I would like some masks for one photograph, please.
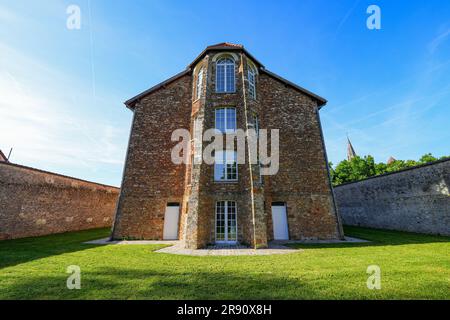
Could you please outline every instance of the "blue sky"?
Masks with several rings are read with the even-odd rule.
[[[120,184],[132,115],[123,105],[123,101],[184,69],[207,45],[226,41],[242,44],[270,70],[326,98],[330,102],[320,111],[329,159],[335,163],[345,158],[348,132],[358,155],[372,154],[377,161],[386,161],[390,155],[398,159],[416,159],[428,151],[438,156],[450,154],[450,1],[317,1],[122,1],[100,0],[46,1],[0,0],[0,149],[6,152],[13,146],[11,161],[18,163],[98,182],[115,185]],[[381,8],[381,30],[370,30],[366,28],[367,6],[375,4]],[[73,3],[81,8],[81,30],[68,30],[66,9]]]

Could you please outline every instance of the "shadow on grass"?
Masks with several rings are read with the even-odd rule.
[[[53,235],[41,237],[0,241],[0,269],[43,258],[57,255],[89,249],[95,246],[83,244],[83,242],[103,238],[109,236],[110,229],[94,229],[84,231]],[[450,242],[450,237],[445,237],[393,231],[362,228],[358,227],[349,227],[345,226],[345,235],[368,240],[371,242],[358,243],[318,244],[288,244],[294,248],[335,248],[398,245],[446,242]]]
[[[83,242],[106,237],[110,234],[110,228],[104,228],[100,229],[94,229],[76,232],[65,233],[45,236],[10,240],[6,240],[0,241],[0,269],[34,260],[65,253],[79,251],[91,248],[93,247],[91,246],[83,244]]]
[[[319,292],[313,289],[312,284],[300,279],[288,277],[282,277],[272,274],[249,274],[219,271],[205,271],[180,272],[119,268],[104,268],[97,272],[82,272],[81,285],[81,290],[69,290],[66,286],[67,275],[25,277],[9,286],[7,291],[0,293],[1,299],[154,299],[242,299],[293,299],[319,297]]]
[[[435,243],[450,242],[450,237],[415,233],[389,230],[358,227],[350,226],[344,226],[344,232],[346,236],[368,240],[371,242],[365,242],[359,243],[355,242],[322,244],[308,244],[306,243],[290,244],[285,245],[294,248],[332,248],[361,247],[402,245],[413,244],[420,244]]]

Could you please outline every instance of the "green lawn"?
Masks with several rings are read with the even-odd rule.
[[[371,243],[328,245],[295,245],[304,250],[294,254],[265,256],[195,257],[153,253],[160,245],[128,245],[104,246],[81,244],[85,241],[106,237],[110,230],[103,229],[17,240],[0,241],[0,299],[414,299],[450,299],[450,238],[358,228],[346,228],[347,235],[368,239]],[[366,286],[366,267],[373,264],[381,266],[382,275],[381,290],[369,290]],[[80,290],[67,290],[65,269],[70,265],[81,266],[82,277]]]

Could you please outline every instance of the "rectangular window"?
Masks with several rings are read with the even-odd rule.
[[[257,114],[255,113],[253,114],[254,122],[254,128],[257,135],[257,138],[259,138],[259,119]]]
[[[227,151],[215,151],[214,178],[215,181],[237,181],[238,177],[237,155],[238,154],[234,151],[225,150]]]
[[[196,164],[201,163],[202,155],[202,125],[201,120],[197,115],[194,120],[193,137],[193,144],[192,142],[193,148],[192,153],[193,153],[195,161]]]
[[[217,65],[216,78],[216,91],[219,92],[225,92],[225,68],[227,68],[223,65]]]
[[[235,90],[235,75],[234,64],[230,65],[227,65],[226,68],[226,92],[234,92]]]
[[[237,213],[236,202],[232,201],[217,201],[216,204],[216,242],[221,243],[236,243],[237,239]]]
[[[235,64],[233,59],[227,58],[223,58],[218,61],[216,65],[216,92],[221,93],[235,92]]]
[[[248,73],[249,92],[249,96],[253,99],[256,99],[256,80],[255,73],[251,70],[249,70]]]
[[[203,76],[203,67],[199,72],[197,76],[196,91],[196,99],[200,99],[202,94]]]
[[[236,130],[236,112],[235,108],[219,108],[215,110],[215,128],[223,133],[234,133]]]

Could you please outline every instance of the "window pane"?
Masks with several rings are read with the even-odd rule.
[[[233,60],[229,58],[225,58],[221,59],[217,62],[216,69],[216,92],[235,92],[235,65]]]
[[[215,117],[216,121],[215,128],[220,131],[223,132],[225,131],[225,110],[227,109],[222,108],[220,109],[216,109],[215,113]]]
[[[254,71],[255,70],[249,69],[248,73],[249,91],[249,96],[254,99],[255,97],[256,99],[256,75]]]
[[[221,241],[225,240],[225,203],[224,201],[220,201],[216,203],[216,240]]]
[[[225,158],[226,164],[226,179],[229,180],[236,180],[237,178],[237,169],[236,156],[237,156],[235,151],[227,151],[226,154],[226,160]]]
[[[237,163],[237,153],[234,151],[216,151],[215,156],[214,173],[214,177],[215,181],[238,180]]]
[[[236,129],[236,112],[235,108],[227,108],[226,111],[226,129],[229,131],[235,131]]]
[[[220,150],[216,151],[215,152],[215,156],[214,154],[215,159],[215,163],[222,164],[226,163],[225,162],[225,152]]]
[[[228,201],[227,204],[227,227],[228,225],[227,232],[227,240],[229,241],[233,241],[237,240],[237,233],[236,212],[236,203],[233,201]]]
[[[259,135],[259,119],[257,115],[255,113],[254,116],[254,128],[257,135]]]
[[[235,90],[234,85],[235,80],[234,73],[234,64],[227,65],[226,74],[227,79],[226,80],[227,88],[227,92],[234,92]]]
[[[196,97],[198,100],[201,96],[202,92],[203,74],[203,70],[202,68],[198,74],[197,80],[196,93]]]
[[[215,127],[216,129],[222,132],[227,132],[232,131],[233,133],[236,129],[236,112],[235,108],[219,108],[221,109],[216,109],[215,114],[215,122],[216,120]]]
[[[219,92],[225,92],[225,66],[223,65],[219,65],[218,63],[216,73],[216,91]]]
[[[237,178],[237,164],[235,163],[233,164],[227,164],[227,177],[226,175],[227,180],[236,180]]]
[[[220,181],[225,180],[225,166],[224,164],[216,163],[214,166],[214,177],[215,181]]]

